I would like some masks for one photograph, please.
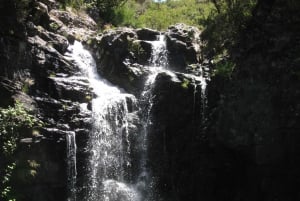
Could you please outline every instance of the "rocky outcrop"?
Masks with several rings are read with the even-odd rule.
[[[87,41],[93,35],[95,35],[97,27],[96,23],[86,14],[82,13],[80,14],[76,14],[72,12],[69,10],[67,11],[53,10],[49,12],[50,18],[50,22],[48,26],[50,30],[64,36],[68,38],[69,42],[73,43],[75,39],[81,41]]]
[[[118,28],[120,29],[107,31],[97,38],[94,38],[88,45],[93,51],[97,60],[98,72],[111,82],[131,93],[136,94],[142,90],[144,80],[148,73],[144,66],[148,64],[151,56],[152,46],[148,41],[153,40],[154,36],[158,37],[159,32],[147,29],[136,30],[128,28]]]
[[[199,44],[200,40],[199,36],[200,32],[197,28],[184,25],[185,24],[179,24],[169,28],[169,30],[165,33],[161,33],[157,31],[149,29],[140,29],[120,28],[116,30],[109,30],[88,42],[88,46],[95,52],[95,56],[97,59],[99,73],[113,83],[132,93],[137,94],[142,90],[144,80],[148,73],[146,68],[142,67],[149,65],[153,48],[151,42],[152,41],[158,40],[160,34],[166,35],[169,66],[168,67],[174,70],[184,72],[190,72],[195,74],[201,70],[199,63],[200,61],[200,48]]]

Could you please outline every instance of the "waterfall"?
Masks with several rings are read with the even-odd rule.
[[[89,52],[83,48],[82,44],[76,41],[69,49],[70,51],[67,56],[79,67],[80,72],[77,76],[79,80],[87,79],[94,95],[91,105],[92,123],[86,148],[89,156],[87,161],[85,177],[82,186],[76,186],[76,175],[71,172],[76,172],[76,157],[68,157],[69,160],[74,161],[69,163],[69,175],[71,196],[68,201],[74,201],[79,200],[79,196],[76,197],[76,189],[80,189],[83,195],[80,195],[81,201],[155,201],[160,199],[156,192],[155,185],[155,181],[147,165],[148,155],[148,136],[149,128],[152,122],[151,116],[151,112],[153,104],[153,90],[155,86],[155,81],[158,74],[164,72],[177,79],[175,73],[169,70],[165,37],[161,34],[156,41],[148,41],[152,46],[152,53],[148,66],[143,66],[148,70],[149,74],[145,81],[144,88],[139,98],[138,103],[133,95],[126,93],[99,76],[97,72],[95,61]],[[128,110],[132,105],[129,104],[139,105],[142,129],[137,135],[137,140],[136,150],[138,150],[138,161],[132,161],[131,144],[128,119],[131,114]],[[201,76],[192,76],[195,82],[194,93],[194,101],[196,101],[197,90],[201,85],[201,101],[206,95],[206,80],[202,72]],[[73,156],[76,156],[75,132],[73,135],[68,135],[68,153]],[[138,167],[135,173],[136,178],[132,178],[131,172],[133,166]],[[81,110],[88,110],[87,104],[81,104]],[[203,102],[203,107],[207,103]]]
[[[67,150],[67,155],[68,167],[67,171],[68,181],[68,187],[70,190],[68,198],[68,200],[72,201],[76,201],[76,179],[77,175],[76,162],[76,152],[77,150],[75,136],[75,132],[69,132],[66,134]]]
[[[150,66],[153,67],[161,67],[166,68],[168,64],[167,53],[167,51],[165,37],[165,36],[161,34],[157,36],[157,40],[155,41],[149,41],[152,45],[152,52],[150,60]]]
[[[86,193],[83,200],[86,201],[137,201],[140,199],[138,194],[133,185],[131,185],[127,179],[129,175],[127,169],[131,167],[130,152],[130,144],[128,128],[128,102],[135,103],[135,96],[127,94],[118,88],[112,85],[98,75],[94,59],[88,51],[84,49],[81,43],[75,41],[74,45],[70,47],[71,53],[68,55],[80,69],[82,76],[87,78],[94,93],[95,97],[92,101],[92,127],[89,135],[88,144],[86,149],[90,155],[88,160],[86,180],[82,188],[86,189]]]

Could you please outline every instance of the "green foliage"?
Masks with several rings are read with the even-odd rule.
[[[119,8],[116,16],[118,20],[114,21],[116,25],[125,25],[135,27],[147,27],[160,30],[166,29],[169,26],[176,23],[185,23],[191,25],[203,27],[202,26],[201,22],[209,15],[210,11],[213,7],[212,3],[204,2],[199,2],[195,0],[171,0],[161,3],[156,3],[152,1],[146,1],[138,2],[131,0]]]
[[[18,141],[21,136],[26,129],[31,129],[35,127],[39,127],[42,126],[42,122],[33,116],[34,115],[29,114],[21,103],[17,102],[14,107],[9,107],[5,109],[0,107],[0,153],[3,166],[0,167],[0,178],[1,180],[0,195],[3,200],[14,200],[13,196],[11,193],[12,189],[10,185],[9,186],[10,179],[15,168],[16,164],[13,158],[13,154],[17,148]]]
[[[61,3],[60,4],[61,9],[66,9],[66,7],[74,8],[74,9],[78,10],[86,7],[86,0],[57,0]]]
[[[111,23],[115,25],[122,26],[141,27],[140,21],[138,19],[138,12],[141,8],[140,9],[140,5],[133,1],[128,1],[127,3],[122,6],[118,7],[114,10],[114,15],[112,19]]]
[[[215,8],[210,14],[206,21],[204,23],[206,27],[202,35],[204,39],[207,43],[204,50],[207,55],[217,55],[223,53],[235,45],[239,33],[245,28],[248,21],[252,15],[252,11],[256,4],[258,0],[212,0],[215,6]]]
[[[115,26],[129,26],[137,28],[140,27],[147,27],[155,29],[162,30],[173,24],[179,23],[183,23],[196,26],[203,27],[205,20],[213,8],[213,4],[207,1],[189,0],[169,0],[164,2],[158,3],[151,0],[60,0],[64,3],[64,7],[68,6],[77,9],[85,8],[94,12],[95,11],[99,14],[100,18],[106,22],[104,23],[111,23]]]
[[[123,5],[127,0],[85,0],[85,4],[88,9],[96,11],[102,19],[103,20],[107,23],[109,23],[114,20],[115,14],[115,10]]]
[[[138,57],[144,54],[145,52],[145,51],[142,47],[140,43],[137,41],[128,41],[128,47],[129,51],[130,51],[135,55]]]
[[[6,155],[12,155],[15,150],[17,145],[17,141],[20,135],[21,129],[28,128],[32,128],[35,126],[41,126],[41,122],[32,115],[27,112],[23,106],[23,105],[17,102],[14,107],[10,107],[6,109],[0,108],[0,135],[1,141],[2,143],[0,148],[2,152]]]
[[[229,61],[221,61],[223,62],[219,62],[215,65],[215,69],[213,75],[217,75],[225,77],[230,78],[235,67],[235,64],[233,62]]]
[[[188,87],[190,83],[190,81],[188,79],[184,78],[181,84],[181,87],[185,89],[188,89]]]
[[[1,183],[0,194],[0,198],[1,198],[8,201],[16,201],[13,194],[12,193],[12,188],[9,183],[12,176],[13,172],[14,171],[16,167],[16,163],[14,161],[6,166],[4,170],[4,174]]]
[[[211,10],[211,12],[207,19],[203,22],[206,27],[202,33],[202,37],[205,42],[204,43],[203,52],[205,56],[214,61],[214,75],[218,75],[230,78],[235,66],[234,60],[230,60],[229,53],[236,44],[239,39],[239,35],[246,27],[248,23],[252,16],[252,11],[257,3],[257,0],[211,0],[214,5],[215,9]]]

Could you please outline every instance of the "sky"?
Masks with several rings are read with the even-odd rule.
[[[165,2],[167,0],[154,0],[154,2]]]

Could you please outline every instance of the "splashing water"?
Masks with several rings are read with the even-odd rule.
[[[72,201],[76,201],[76,179],[77,175],[76,160],[76,153],[77,149],[75,137],[75,132],[69,132],[66,134],[67,150],[67,155],[68,167],[67,171],[68,181],[68,186],[70,190],[69,196],[68,200]]]
[[[157,40],[155,41],[149,41],[152,45],[152,52],[150,60],[150,66],[155,67],[159,67],[166,68],[168,64],[167,53],[167,49],[166,47],[165,36],[161,34],[157,36]]]

